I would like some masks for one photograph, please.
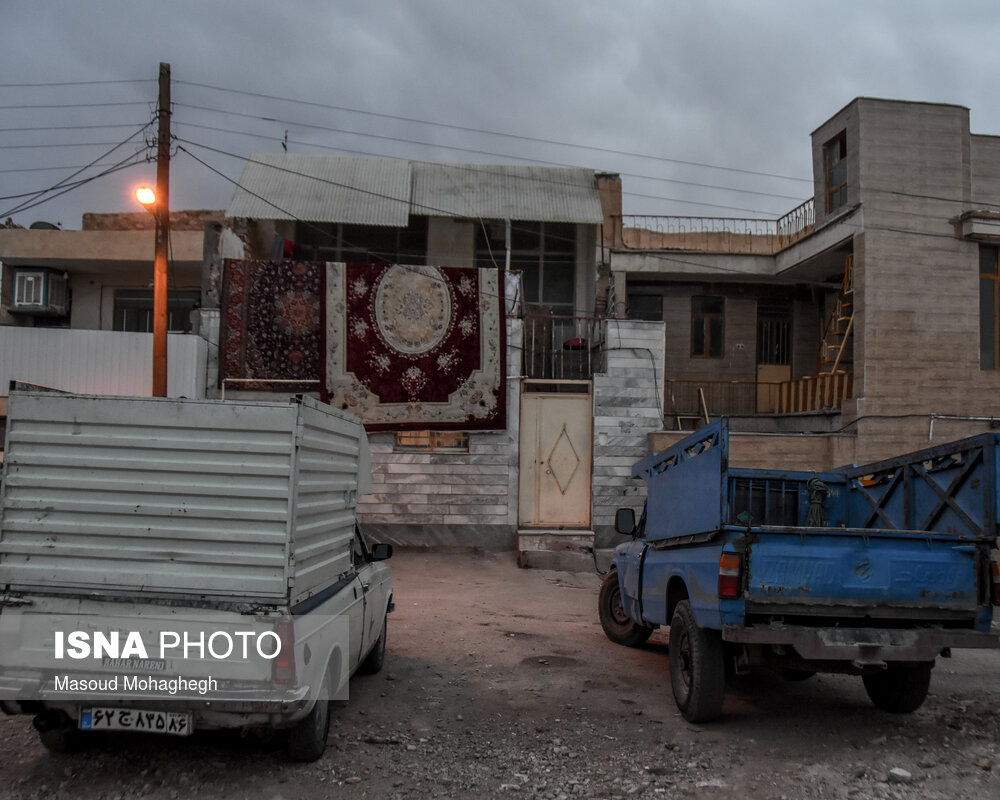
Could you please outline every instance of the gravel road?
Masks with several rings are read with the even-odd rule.
[[[822,675],[796,684],[766,672],[739,679],[727,696],[724,719],[710,725],[690,726],[677,713],[669,689],[665,638],[658,632],[643,649],[616,647],[603,636],[596,615],[598,575],[517,569],[513,554],[404,551],[393,557],[397,611],[390,616],[387,663],[379,675],[354,678],[350,700],[337,709],[327,753],[313,765],[286,762],[278,742],[213,733],[182,739],[116,735],[100,736],[84,754],[52,756],[39,745],[27,717],[0,717],[0,798],[119,800],[134,798],[515,798],[735,797],[765,800],[821,798],[910,798],[960,800],[1000,796],[1000,651],[961,652],[937,663],[928,700],[916,714],[895,716],[873,709],[858,678]]]

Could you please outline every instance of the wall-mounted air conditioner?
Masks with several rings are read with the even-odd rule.
[[[43,267],[20,267],[13,269],[13,301],[10,309],[11,313],[25,313],[37,315],[51,315],[62,316],[68,312],[69,302],[67,273]]]

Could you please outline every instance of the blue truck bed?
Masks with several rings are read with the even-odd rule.
[[[655,627],[670,625],[684,642],[710,641],[684,654],[671,645],[671,669],[682,662],[691,681],[691,652],[717,649],[729,668],[762,663],[803,674],[824,670],[861,674],[877,706],[908,711],[937,656],[952,647],[995,647],[998,638],[989,632],[1000,583],[991,553],[997,537],[997,434],[979,436],[873,464],[816,472],[731,468],[728,462],[728,429],[721,419],[664,451],[637,462],[632,475],[647,481],[647,503],[631,542],[618,547],[598,606],[606,633],[616,642],[636,645]],[[686,717],[709,718],[721,709],[721,688],[715,694]],[[907,702],[887,701],[884,684],[910,686]]]

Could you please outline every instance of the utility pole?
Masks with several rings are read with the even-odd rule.
[[[167,397],[167,267],[169,228],[169,175],[170,153],[170,64],[160,62],[159,70],[157,174],[156,189],[154,277],[153,286],[153,377],[152,396],[157,397]]]

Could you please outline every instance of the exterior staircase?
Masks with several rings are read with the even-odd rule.
[[[853,364],[853,340],[852,336],[854,319],[854,283],[853,254],[848,254],[845,261],[845,268],[842,288],[833,311],[830,316],[822,338],[818,374],[833,374],[839,371],[849,371]]]

